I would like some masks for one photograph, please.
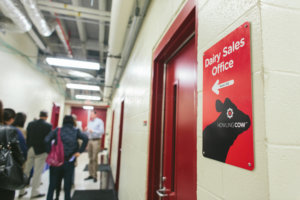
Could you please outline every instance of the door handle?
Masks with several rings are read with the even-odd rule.
[[[164,187],[162,188],[157,190],[156,192],[159,197],[165,197],[170,196],[164,192],[166,192],[166,188]]]

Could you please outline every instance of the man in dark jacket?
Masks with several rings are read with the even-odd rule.
[[[27,160],[24,172],[28,177],[33,166],[34,168],[34,172],[32,180],[32,187],[31,198],[39,198],[45,196],[45,194],[43,194],[38,191],[41,181],[41,175],[43,171],[45,165],[45,161],[47,156],[46,149],[44,143],[44,138],[48,135],[52,128],[52,125],[46,122],[48,115],[47,111],[40,111],[40,119],[29,123],[27,129],[27,141],[28,151]],[[21,197],[26,194],[25,190],[21,190],[19,196]]]

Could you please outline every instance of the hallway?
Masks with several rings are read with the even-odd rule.
[[[71,192],[72,200],[99,200],[97,199],[106,200],[117,200],[116,193],[114,189],[114,185],[110,169],[107,164],[106,166],[107,160],[107,151],[102,151],[104,152],[99,153],[99,158],[103,157],[103,163],[100,165],[104,165],[104,167],[99,169],[104,170],[97,172],[98,179],[95,184],[92,180],[85,181],[84,178],[88,177],[89,174],[87,170],[85,169],[88,162],[88,154],[85,152],[81,154],[77,161],[78,165],[75,169],[75,184]],[[48,190],[49,180],[49,170],[45,170],[42,176],[42,182],[40,187],[40,191],[46,194]],[[31,186],[25,190],[29,193],[22,198],[18,198],[19,191],[16,192],[15,199],[30,200]],[[64,198],[63,183],[62,187],[59,198],[61,200],[65,199]],[[36,199],[44,200],[46,198],[44,197]]]
[[[45,111],[50,115],[46,122],[52,124],[52,128],[62,127],[64,117],[71,115],[76,118],[76,127],[86,133],[96,149],[105,149],[103,164],[110,163],[110,172],[105,164],[98,173],[98,182],[84,181],[89,172],[84,170],[88,161],[87,152],[80,155],[75,172],[75,185],[72,190],[73,200],[105,200],[106,196],[110,196],[107,200],[294,200],[300,200],[300,135],[299,131],[300,105],[300,0],[10,0],[0,0],[0,98],[4,109],[12,109],[27,116],[26,121],[21,128],[26,129],[29,123],[38,119],[40,111]],[[89,123],[93,121],[96,113],[103,123],[96,125],[101,131],[88,130]],[[49,175],[47,170],[43,175],[41,192],[47,194]],[[63,188],[59,200],[64,199]],[[29,200],[29,193],[22,200]]]

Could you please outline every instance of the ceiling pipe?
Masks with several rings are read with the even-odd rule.
[[[14,1],[10,0],[0,0],[0,8],[4,14],[5,16],[9,17],[18,28],[18,31],[25,33],[32,29],[32,25],[31,23],[24,14],[18,7],[18,3]]]
[[[31,20],[37,29],[40,34],[45,37],[49,37],[53,32],[55,27],[55,25],[49,26],[44,17],[37,6],[37,4],[35,0],[21,0],[21,1]]]
[[[129,22],[130,16],[132,13],[135,2],[135,0],[114,0],[112,3],[111,20],[111,24],[109,34],[109,46],[108,55],[106,63],[105,76],[105,85],[112,86],[114,78],[118,65],[120,57],[118,58],[121,54],[124,46],[124,42],[128,24]],[[111,87],[104,87],[104,101],[109,101],[111,94]]]
[[[82,44],[81,46],[83,57],[86,58],[86,45],[87,37],[84,23],[79,20],[81,18],[77,17],[76,18],[76,23],[79,34],[79,37]],[[73,5],[78,7],[82,5],[81,4],[80,0],[72,0],[72,3]]]
[[[105,23],[103,20],[103,23],[99,23],[99,59],[101,64],[105,63],[104,62],[104,51],[105,47],[104,43],[105,37]],[[98,7],[99,5],[99,10],[100,12],[105,11],[106,11],[106,1],[104,0],[97,2],[99,3]]]
[[[121,59],[119,60],[115,60],[113,64],[116,65],[115,70],[114,72],[109,74],[108,76],[110,81],[112,81],[110,85],[109,83],[110,88],[105,88],[104,92],[104,96],[106,100],[110,101],[118,85],[123,74],[128,61],[136,39],[140,29],[145,15],[150,3],[150,0],[145,0],[143,4],[142,10],[137,4],[134,11],[134,15],[132,19],[132,22],[126,36],[125,42],[121,55]],[[104,84],[108,85],[106,82]]]
[[[55,18],[57,23],[57,25],[55,27],[56,32],[64,47],[66,51],[69,58],[72,58],[73,56],[72,50],[70,44],[69,40],[65,32],[65,29],[63,27],[62,21],[59,19],[57,13],[53,12],[55,13],[52,13],[52,14],[57,17]],[[52,3],[52,0],[50,0],[50,3]]]
[[[25,33],[23,32],[25,31],[20,28],[10,20],[8,19],[0,19],[0,31],[4,33],[6,32],[21,33]]]
[[[39,48],[40,49],[45,52],[49,52],[50,54],[50,51],[42,41],[38,35],[37,35],[35,31],[31,30],[28,32],[28,33],[34,41]]]
[[[98,20],[106,21],[109,22],[110,20],[110,12],[105,11],[99,12],[99,10],[88,8],[75,6],[73,5],[63,3],[51,2],[44,0],[38,0],[39,9],[51,12],[53,12],[66,15],[75,16],[82,18]],[[100,0],[102,1],[104,0]]]
[[[36,33],[36,32],[32,30],[32,26],[31,22],[27,19],[26,15],[19,9],[20,4],[17,2],[10,0],[0,0],[0,8],[4,14],[5,16],[9,17],[12,21],[14,23],[8,22],[8,20],[0,22],[0,29],[3,31],[14,32],[23,33],[27,32],[38,47],[40,49],[45,52],[50,52],[50,51]]]

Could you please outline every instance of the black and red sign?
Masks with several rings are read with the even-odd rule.
[[[203,156],[253,171],[254,165],[253,140],[252,99],[251,76],[250,32],[250,23],[246,22],[214,45],[205,52],[203,58]]]

